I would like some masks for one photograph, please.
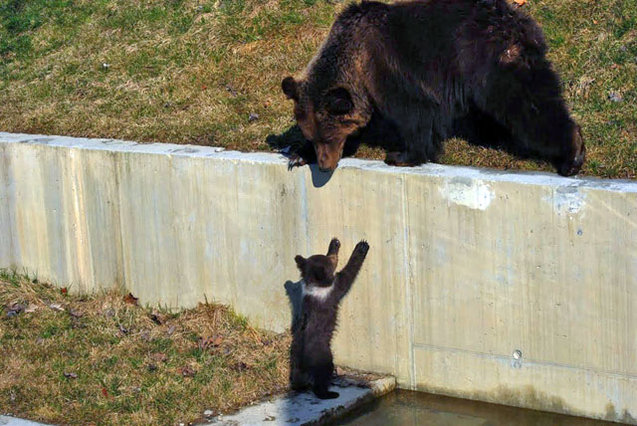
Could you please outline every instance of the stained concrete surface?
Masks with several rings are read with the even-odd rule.
[[[372,246],[362,270],[341,308],[339,329],[333,344],[337,364],[396,376],[400,387],[506,404],[637,424],[637,182],[583,178],[564,178],[554,174],[506,172],[429,164],[413,168],[389,167],[377,161],[345,159],[331,176],[317,176],[308,166],[289,171],[284,157],[266,153],[239,153],[207,147],[0,133],[0,267],[16,268],[82,293],[121,285],[145,303],[176,308],[193,306],[205,299],[227,304],[259,326],[281,332],[290,326],[290,313],[284,283],[299,280],[293,256],[323,253],[332,236],[340,237],[344,259],[361,238]]]

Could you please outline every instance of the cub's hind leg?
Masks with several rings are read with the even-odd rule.
[[[334,399],[339,397],[339,393],[328,390],[331,384],[331,380],[334,368],[333,364],[330,361],[329,363],[325,363],[311,367],[310,372],[313,382],[313,391],[318,398],[323,399]]]

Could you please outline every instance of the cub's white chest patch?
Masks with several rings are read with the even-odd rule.
[[[306,295],[317,299],[323,301],[332,293],[333,285],[327,287],[307,286],[305,282],[306,281],[302,281],[302,290],[304,298]]]

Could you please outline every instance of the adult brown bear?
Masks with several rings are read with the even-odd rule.
[[[532,19],[509,5],[506,0],[427,0],[389,4],[366,2],[350,5],[338,16],[327,39],[300,79],[286,77],[282,82],[283,92],[294,101],[294,114],[307,142],[290,160],[290,167],[316,162],[321,170],[334,170],[343,154],[353,154],[366,133],[380,133],[394,148],[389,149],[385,160],[388,164],[410,166],[437,160],[442,150],[443,140],[457,135],[478,144],[497,144],[517,153],[544,159],[553,163],[559,173],[566,176],[576,174],[584,163],[585,149],[580,128],[571,118],[562,96],[559,78],[546,58],[546,45],[540,28]]]

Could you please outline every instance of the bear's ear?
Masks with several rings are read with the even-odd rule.
[[[326,108],[329,113],[335,115],[343,115],[349,113],[353,108],[353,102],[349,92],[344,87],[339,87],[329,91],[326,96]]]
[[[288,76],[282,80],[281,86],[284,93],[288,99],[292,99],[298,102],[298,86],[296,80],[292,76]]]
[[[296,261],[297,266],[301,272],[303,272],[305,267],[306,259],[299,255],[298,254],[295,258],[295,263]]]

